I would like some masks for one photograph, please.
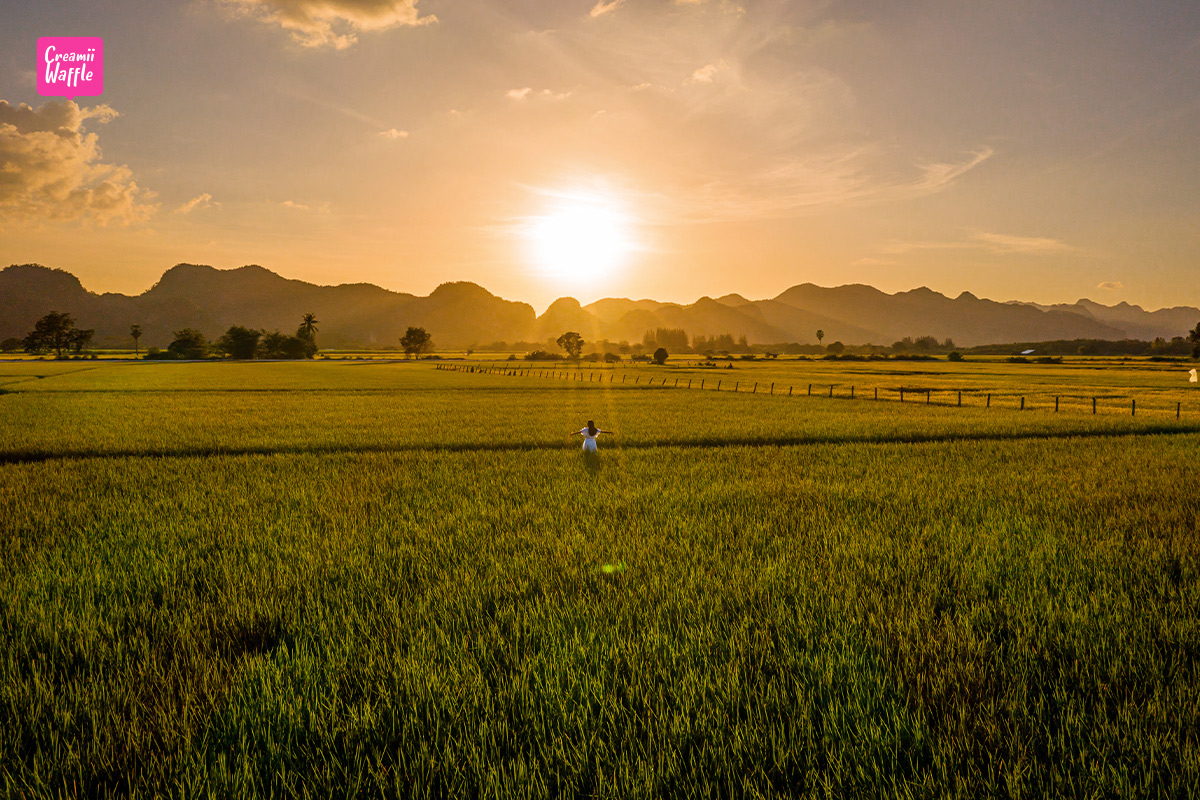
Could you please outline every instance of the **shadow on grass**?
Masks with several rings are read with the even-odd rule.
[[[941,433],[899,433],[876,435],[797,435],[793,436],[704,438],[689,440],[649,440],[610,446],[610,450],[649,450],[663,448],[692,449],[718,449],[732,447],[785,447],[836,444],[910,444],[1001,441],[1129,438],[1147,435],[1183,435],[1200,433],[1200,424],[1161,424],[1132,429]],[[50,461],[137,458],[175,458],[261,455],[295,455],[490,452],[526,452],[564,450],[562,443],[548,441],[543,443],[506,443],[502,442],[431,444],[321,445],[216,447],[189,447],[153,450],[139,449],[107,450],[15,451],[0,454],[0,464],[20,464]],[[599,456],[585,456],[585,466],[593,475],[599,468]]]

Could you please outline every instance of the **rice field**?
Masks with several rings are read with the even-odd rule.
[[[3,796],[594,797],[1194,797],[1200,784],[1200,398],[1177,373],[1147,365],[936,364],[937,375],[912,376],[896,365],[798,362],[737,365],[735,380],[778,384],[774,395],[708,389],[714,369],[617,369],[611,382],[435,370],[429,363],[135,364],[0,363],[0,792]],[[1043,402],[948,405],[862,399],[869,388],[919,384],[1007,398],[1103,393],[1138,399],[1138,414],[1114,407],[1053,410]],[[589,418],[617,432],[590,461],[568,435]],[[849,396],[780,395],[778,385],[820,383],[863,388]],[[693,370],[707,390],[673,387]]]

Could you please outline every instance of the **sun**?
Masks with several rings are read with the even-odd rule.
[[[528,219],[524,231],[533,261],[546,276],[561,279],[596,280],[611,276],[624,265],[630,254],[636,249],[629,217],[612,198],[596,194],[566,194],[557,198],[557,203],[543,214]]]

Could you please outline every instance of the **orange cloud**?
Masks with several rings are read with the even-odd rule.
[[[176,208],[174,212],[180,214],[187,215],[196,210],[201,210],[214,207],[219,209],[221,204],[213,201],[211,193],[202,193]]]
[[[331,47],[344,50],[356,43],[358,33],[364,31],[379,31],[397,27],[426,25],[438,21],[435,15],[421,16],[416,6],[420,0],[221,0],[227,7],[265,22],[278,25],[289,32],[294,40],[306,47]]]
[[[145,220],[157,210],[158,205],[144,202],[153,197],[153,193],[139,187],[128,167],[103,163],[97,134],[84,132],[84,124],[91,119],[104,123],[116,117],[118,113],[105,104],[83,109],[73,101],[49,101],[35,109],[25,104],[13,106],[0,99],[0,215],[12,219],[90,220],[105,224],[112,222],[125,224]]]

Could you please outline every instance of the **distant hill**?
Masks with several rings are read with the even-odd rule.
[[[1178,307],[1150,312],[1125,303],[1109,307],[1088,300],[1050,306],[980,299],[966,292],[952,299],[924,287],[890,295],[865,284],[823,288],[809,283],[794,286],[772,299],[750,300],[736,293],[686,304],[610,297],[584,306],[573,298],[559,298],[539,318],[529,304],[505,300],[470,282],[444,283],[426,297],[389,291],[370,284],[323,286],[285,278],[257,265],[222,271],[208,266],[180,264],[168,269],[154,286],[138,296],[88,292],[72,273],[36,265],[14,265],[0,271],[0,338],[24,337],[39,318],[52,310],[71,313],[80,327],[95,329],[98,346],[129,346],[128,327],[135,322],[143,327],[142,345],[164,347],[179,328],[193,327],[214,339],[234,324],[293,333],[304,313],[314,312],[319,320],[318,343],[327,348],[396,346],[408,326],[426,327],[439,348],[473,348],[499,341],[547,342],[567,330],[577,330],[589,341],[640,342],[647,329],[682,328],[691,336],[729,334],[746,337],[751,343],[816,342],[815,331],[823,329],[826,343],[889,345],[903,337],[933,336],[966,347],[1003,342],[1087,339],[1122,340],[1182,337],[1200,321],[1200,308]]]

